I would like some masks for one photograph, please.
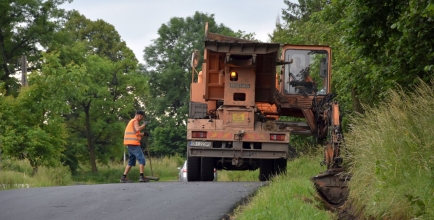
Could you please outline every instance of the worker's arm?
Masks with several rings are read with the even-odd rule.
[[[134,121],[134,126],[135,130],[139,132],[144,129],[146,128],[147,122],[146,122],[140,126],[139,127],[139,123],[136,119],[136,121]]]
[[[142,133],[138,133],[137,136],[142,137],[144,137],[144,134]]]
[[[306,82],[310,82],[314,83],[314,82],[313,78],[309,75],[308,75],[305,80]]]

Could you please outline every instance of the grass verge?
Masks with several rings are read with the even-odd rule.
[[[40,166],[38,170],[38,173],[33,176],[31,175],[32,169],[28,161],[26,160],[10,161],[12,160],[3,160],[0,175],[0,190],[22,188],[53,186],[72,185],[73,181],[70,172],[68,168],[60,165],[56,167],[52,168]]]
[[[357,214],[364,218],[383,219],[434,219],[434,103],[434,92],[433,87],[421,82],[412,94],[407,94],[403,91],[391,91],[387,100],[379,106],[374,108],[368,108],[364,115],[352,120],[352,130],[346,137],[349,156],[346,160],[350,162],[353,176],[349,184],[351,203]]]
[[[292,161],[288,162],[287,174],[278,176],[272,179],[267,186],[259,189],[253,197],[249,198],[247,204],[238,207],[229,215],[229,219],[235,219],[239,220],[248,219],[305,219],[332,219],[337,218],[335,214],[326,210],[321,202],[316,199],[316,191],[310,178],[320,173],[324,168],[319,165],[318,161],[322,161],[320,157],[303,156]]]

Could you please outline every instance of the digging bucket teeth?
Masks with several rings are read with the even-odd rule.
[[[349,192],[347,184],[351,177],[348,173],[347,175],[342,168],[334,168],[326,171],[316,176],[312,177],[312,180],[319,194],[323,200],[333,207],[340,207],[346,202]]]

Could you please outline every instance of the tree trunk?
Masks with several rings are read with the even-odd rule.
[[[92,170],[93,173],[97,173],[98,172],[96,164],[96,158],[94,149],[92,145],[88,147],[89,149],[89,158]]]
[[[89,160],[93,174],[98,172],[96,164],[96,160],[95,151],[92,140],[91,130],[90,121],[90,102],[85,106],[85,110],[86,120],[85,118],[86,134],[87,141],[89,156]]]
[[[32,174],[31,174],[32,176],[36,175],[36,174],[38,171],[38,164],[33,160],[29,158],[30,164],[32,168]]]

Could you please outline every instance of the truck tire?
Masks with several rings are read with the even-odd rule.
[[[200,171],[201,163],[200,165],[201,159],[200,157],[188,157],[187,160],[187,178],[189,182],[192,181],[200,181]]]
[[[200,170],[201,181],[213,181],[214,177],[214,158],[208,157],[202,157],[201,160],[201,172]]]
[[[260,163],[259,180],[262,181],[267,181],[271,179],[273,172],[273,160],[266,159],[262,159],[261,158]]]
[[[274,160],[274,173],[275,175],[286,174],[287,164],[287,160],[282,158],[280,159],[278,159]]]

